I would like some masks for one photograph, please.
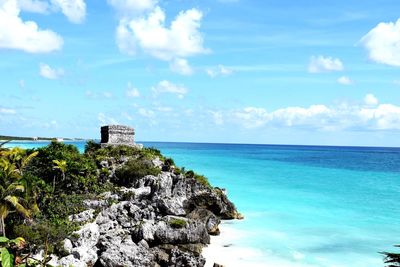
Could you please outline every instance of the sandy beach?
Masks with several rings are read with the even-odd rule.
[[[231,222],[222,222],[219,227],[221,232],[220,236],[211,236],[211,244],[203,250],[203,255],[206,259],[205,267],[212,267],[214,263],[217,263],[229,267],[255,267],[268,266],[262,261],[263,253],[259,250],[240,246],[240,239],[245,238],[246,234],[245,233],[235,229],[228,224]]]

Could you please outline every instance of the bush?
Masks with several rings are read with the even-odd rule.
[[[115,171],[115,178],[114,182],[118,185],[123,186],[132,186],[138,179],[143,177],[147,175],[158,175],[161,171],[157,168],[155,168],[149,160],[139,159],[130,159],[125,165]]]
[[[29,164],[27,168],[27,172],[44,180],[48,184],[52,184],[54,178],[57,177],[56,182],[56,191],[61,192],[65,191],[79,193],[77,192],[85,193],[93,190],[97,182],[97,168],[95,162],[92,158],[86,156],[79,153],[78,149],[74,146],[53,141],[51,144],[46,147],[37,149],[38,154]],[[66,161],[67,167],[65,173],[65,179],[60,179],[60,171],[54,168],[53,160]]]
[[[176,228],[182,228],[186,226],[186,221],[183,219],[173,218],[168,221],[170,222],[168,222],[171,227]]]
[[[190,170],[186,172],[185,175],[186,178],[193,178],[197,180],[198,182],[207,187],[211,188],[211,186],[208,180],[205,176],[194,173],[192,170]]]
[[[85,147],[85,151],[84,153],[88,155],[94,155],[100,148],[101,150],[101,145],[98,143],[92,140],[90,140],[86,143]]]

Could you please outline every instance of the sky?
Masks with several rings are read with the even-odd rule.
[[[295,0],[52,0],[0,0],[0,135],[99,138],[101,125],[118,124],[133,126],[136,131],[136,141],[151,141],[334,145],[375,146],[400,146],[400,4],[398,0],[365,1],[353,0]]]

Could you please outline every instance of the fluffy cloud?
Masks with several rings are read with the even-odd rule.
[[[6,114],[10,115],[11,114],[15,114],[17,113],[16,110],[13,109],[0,107],[0,114]]]
[[[222,65],[219,65],[216,67],[206,69],[206,74],[213,78],[219,76],[227,76],[232,74],[233,72],[233,70],[229,68]]]
[[[117,120],[112,117],[105,115],[107,114],[102,113],[98,113],[98,119],[100,126],[112,124],[119,124]]]
[[[106,91],[102,92],[94,92],[89,90],[85,92],[86,97],[92,99],[110,99],[114,97],[114,95],[110,92]]]
[[[349,85],[353,84],[353,82],[349,77],[345,76],[342,76],[338,78],[337,81],[340,84],[345,85]]]
[[[80,23],[84,21],[86,13],[86,5],[84,1],[85,0],[52,0],[53,5],[60,8],[62,13],[67,17],[70,22],[75,23]]]
[[[366,105],[373,106],[377,105],[379,102],[379,100],[372,94],[367,94],[364,98],[364,102]]]
[[[400,66],[400,19],[395,22],[396,23],[391,22],[387,23],[380,23],[374,28],[365,35],[361,40],[362,45],[365,47],[368,52],[370,59],[378,63],[394,66]]]
[[[167,93],[174,94],[178,96],[178,98],[183,98],[186,93],[187,95],[188,90],[183,86],[174,84],[166,80],[162,80],[164,81],[160,81],[157,85],[152,88],[152,90],[155,96],[156,96],[163,93]]]
[[[140,108],[139,107],[138,112],[141,116],[148,118],[151,118],[155,116],[155,115],[154,111],[150,110],[151,109]]]
[[[344,68],[343,64],[341,60],[337,58],[328,57],[320,56],[312,56],[308,67],[308,71],[311,73],[329,72],[336,71],[342,71]]]
[[[145,16],[130,18],[125,17],[121,18],[117,31],[117,44],[121,51],[132,55],[136,49],[140,48],[146,53],[156,58],[168,61],[177,58],[182,58],[208,52],[203,46],[203,38],[199,30],[202,17],[202,12],[194,8],[189,10],[180,12],[172,22],[169,27],[165,25],[166,17],[165,12],[157,5],[152,11]]]
[[[28,12],[44,14],[48,13],[50,7],[49,3],[45,1],[35,0],[18,0],[18,4],[21,10],[24,11]]]
[[[364,99],[364,103],[359,105],[353,105],[341,104],[330,107],[323,105],[313,105],[309,107],[288,107],[269,112],[265,108],[249,107],[231,112],[231,119],[246,128],[255,128],[264,126],[279,127],[291,127],[326,130],[400,130],[400,107],[392,104],[380,104],[377,98],[371,94],[367,94]]]
[[[45,53],[60,50],[63,44],[63,40],[59,35],[52,31],[39,29],[38,25],[32,21],[23,21],[20,17],[21,8],[19,6],[16,0],[4,0],[0,2],[0,48],[22,50],[31,53]]]
[[[123,17],[130,17],[134,16],[139,15],[147,11],[152,10],[156,6],[158,1],[156,0],[108,0],[107,2],[116,9],[120,16]]]
[[[189,75],[193,74],[193,70],[186,59],[177,58],[170,62],[170,69],[174,72],[178,73],[182,75]]]
[[[140,93],[138,89],[132,86],[131,81],[130,83],[129,81],[128,86],[126,93],[126,96],[132,98],[141,96],[140,95]]]
[[[53,79],[58,79],[64,75],[64,70],[60,68],[51,68],[49,65],[42,63],[39,66],[39,72],[41,76],[45,78],[55,80]]]

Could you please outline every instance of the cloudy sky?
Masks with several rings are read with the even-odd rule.
[[[396,0],[340,0],[334,1],[286,0],[0,0],[0,134],[28,136],[54,136],[99,138],[99,126],[107,124],[125,124],[136,127],[137,140],[254,143],[400,146],[400,2]]]

